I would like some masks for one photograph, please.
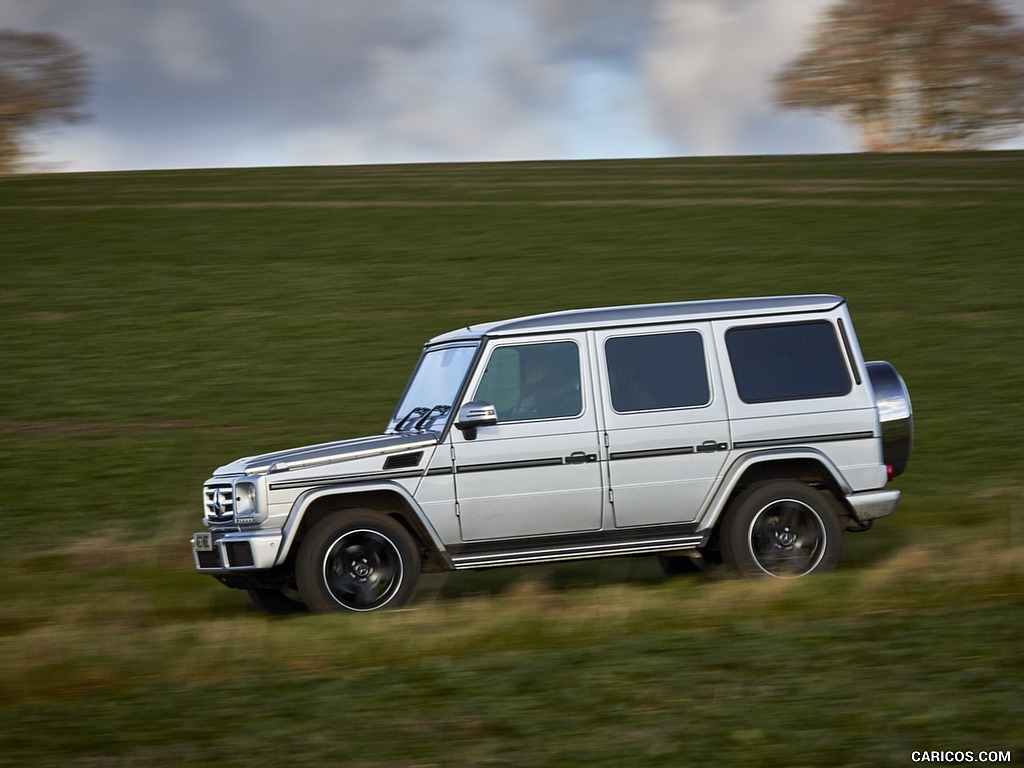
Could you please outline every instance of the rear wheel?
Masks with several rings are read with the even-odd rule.
[[[838,516],[829,498],[804,483],[788,480],[776,480],[751,486],[736,499],[722,521],[721,546],[724,562],[732,571],[751,576],[767,575],[780,578],[794,578],[812,573],[832,571],[837,565],[841,549],[841,527]]]
[[[350,611],[364,612],[403,606],[413,597],[420,570],[420,557],[415,541],[402,525],[386,515],[368,510],[354,510],[334,513],[317,524],[302,543],[296,565],[296,577],[300,593],[310,609],[317,612]]]

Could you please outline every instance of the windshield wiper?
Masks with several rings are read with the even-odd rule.
[[[428,424],[437,419],[445,415],[451,410],[451,406],[446,404],[439,404],[426,411],[426,413],[416,423],[412,429],[419,430],[425,429]]]
[[[401,432],[406,422],[418,416],[424,417],[430,413],[432,410],[425,407],[416,407],[399,420],[397,422],[393,428],[395,432]]]

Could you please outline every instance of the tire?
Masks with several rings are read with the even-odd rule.
[[[365,612],[388,608],[397,608],[407,604],[414,594],[420,571],[420,555],[415,541],[402,525],[387,515],[367,510],[349,510],[332,514],[319,522],[302,542],[296,564],[296,577],[299,591],[310,610],[321,613],[343,611]]]
[[[308,607],[303,602],[278,589],[265,588],[248,589],[248,594],[254,606],[263,612],[273,615],[288,615],[297,613],[308,612]]]
[[[789,480],[777,480],[754,485],[742,492],[729,508],[721,524],[720,544],[724,561],[729,569],[746,576],[771,576],[779,578],[792,578],[835,570],[840,555],[842,526],[830,498],[803,483]]]

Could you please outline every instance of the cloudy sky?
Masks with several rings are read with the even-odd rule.
[[[95,71],[87,123],[48,132],[39,146],[38,166],[63,171],[160,168],[838,152],[857,150],[856,137],[836,121],[808,113],[777,110],[771,103],[771,77],[797,52],[830,0],[0,0],[0,28],[60,33],[87,54]]]

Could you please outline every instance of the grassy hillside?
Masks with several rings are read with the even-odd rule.
[[[35,175],[0,179],[0,360],[0,471],[7,550],[0,566],[0,765],[591,765],[906,765],[913,749],[1009,750],[1024,757],[1024,671],[1017,649],[1024,638],[1024,463],[1019,446],[1024,374],[1024,152],[979,154],[698,159]],[[915,400],[916,444],[899,512],[864,536],[849,536],[839,573],[788,584],[699,579],[665,583],[643,559],[452,576],[434,585],[415,609],[391,615],[269,621],[248,609],[245,596],[192,573],[187,540],[200,521],[199,488],[212,468],[242,454],[380,431],[426,338],[464,324],[569,307],[801,292],[833,292],[848,297],[864,354],[896,364]]]

